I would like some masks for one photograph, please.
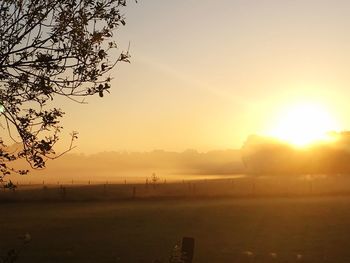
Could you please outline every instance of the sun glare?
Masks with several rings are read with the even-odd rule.
[[[281,113],[276,125],[268,134],[268,135],[287,142],[296,146],[301,147],[309,145],[317,142],[329,140],[332,138],[328,136],[328,132],[338,130],[339,128],[337,123],[333,117],[326,108],[316,104],[307,103],[296,105]]]

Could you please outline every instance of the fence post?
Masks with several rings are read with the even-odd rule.
[[[148,189],[149,183],[148,178],[146,178],[145,186],[147,190]]]
[[[60,192],[61,198],[64,202],[66,199],[66,194],[67,196],[66,188],[65,187],[61,185],[60,188]]]
[[[309,182],[309,194],[313,194],[313,183],[311,179]]]
[[[136,197],[136,186],[133,186],[132,198],[135,199]]]
[[[252,190],[251,188],[252,192],[252,195],[255,195],[256,193],[256,184],[255,177],[252,181]]]
[[[184,263],[192,263],[194,254],[194,245],[195,243],[194,238],[188,237],[183,237],[182,242],[181,255],[182,253],[182,259]]]

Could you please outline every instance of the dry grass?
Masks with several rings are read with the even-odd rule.
[[[304,177],[284,177],[273,176],[269,177],[245,177],[233,179],[191,180],[168,183],[161,182],[154,184],[93,184],[89,185],[75,184],[70,184],[60,185],[54,184],[42,185],[19,185],[15,192],[9,191],[0,191],[0,202],[13,201],[94,201],[103,200],[107,201],[116,200],[158,198],[201,198],[234,197],[242,198],[247,197],[292,197],[315,196],[327,196],[350,195],[350,176],[330,176],[328,177],[320,176],[312,178]]]
[[[30,233],[32,241],[18,262],[123,262],[127,263],[150,262],[156,258],[167,260],[174,245],[184,236],[191,236],[196,238],[195,263],[216,262],[220,263],[243,262],[332,262],[341,263],[350,262],[350,252],[347,247],[350,242],[350,196],[326,196],[327,192],[322,192],[327,181],[315,181],[311,192],[306,181],[300,181],[298,188],[292,188],[290,184],[288,190],[299,189],[296,193],[282,191],[284,182],[264,181],[265,187],[256,179],[253,193],[251,180],[243,180],[233,182],[227,180],[192,182],[196,185],[195,190],[187,183],[152,186],[137,185],[137,198],[132,198],[132,185],[108,185],[105,190],[103,185],[68,187],[66,202],[61,202],[57,187],[23,189],[13,193],[3,193],[2,198],[10,196],[19,202],[4,202],[0,204],[2,214],[0,218],[0,252],[18,245],[17,236]],[[25,197],[36,202],[20,202]],[[345,183],[332,182],[341,185]],[[345,190],[348,185],[342,185]],[[268,195],[267,188],[271,191]]]

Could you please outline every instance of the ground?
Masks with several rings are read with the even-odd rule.
[[[346,263],[350,261],[350,197],[294,197],[292,198],[240,198],[210,199],[137,200],[106,202],[25,202],[0,204],[1,213],[0,222],[0,247],[2,251],[18,245],[17,236],[29,232],[33,239],[21,253],[19,262],[134,262],[151,262],[158,258],[166,262],[174,245],[184,236],[194,237],[196,241],[194,263],[215,262],[328,262]]]

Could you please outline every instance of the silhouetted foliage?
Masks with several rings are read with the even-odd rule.
[[[60,119],[64,114],[61,108],[57,108],[52,104],[56,97],[61,96],[83,104],[86,97],[97,94],[101,97],[109,91],[111,78],[106,74],[119,62],[129,62],[129,52],[120,52],[114,59],[110,59],[110,51],[117,48],[117,44],[112,40],[114,30],[125,23],[125,19],[120,10],[128,4],[125,0],[4,0],[0,4],[0,116],[3,121],[2,126],[8,133],[8,137],[21,146],[18,151],[11,152],[5,142],[5,136],[0,137],[0,182],[13,171],[22,174],[27,174],[28,170],[17,170],[9,166],[9,162],[22,158],[26,159],[32,167],[39,169],[45,167],[45,163],[48,158],[57,158],[54,147],[58,140],[61,129]],[[77,133],[73,132],[68,150],[73,149],[73,142],[77,137]]]
[[[13,191],[15,191],[17,187],[10,179],[9,182],[5,183],[3,187],[5,188],[3,189],[9,189]]]
[[[306,174],[350,174],[350,165],[349,161],[350,155],[350,132],[345,131],[337,133],[336,132],[329,134],[333,140],[318,143],[304,148],[297,148],[280,141],[269,138],[257,136],[249,136],[242,149],[242,160],[248,173],[256,175],[274,175],[291,174],[295,175]]]

